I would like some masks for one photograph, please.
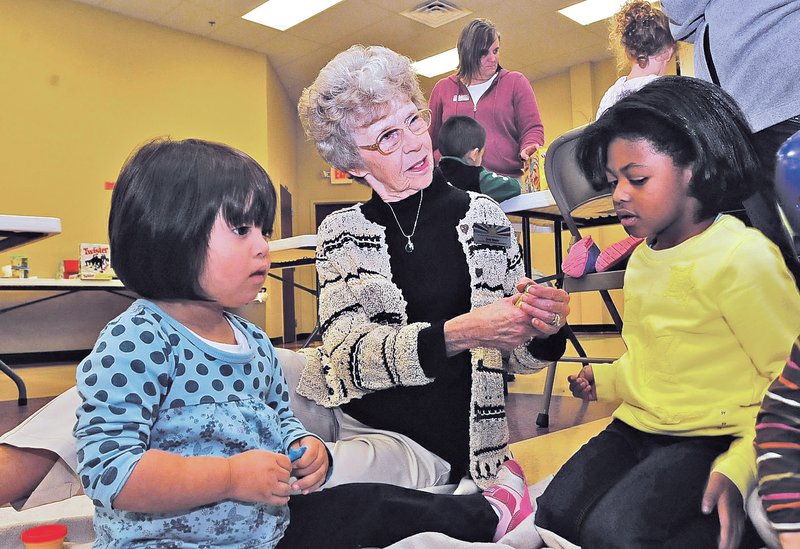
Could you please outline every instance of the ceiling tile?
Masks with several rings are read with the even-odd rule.
[[[104,0],[98,7],[131,17],[152,22],[157,22],[167,13],[180,5],[182,0],[144,0],[136,2],[132,2],[128,0]]]
[[[73,0],[89,5],[267,54],[291,100],[295,101],[301,89],[313,80],[321,67],[337,53],[356,43],[385,45],[416,60],[455,47],[462,28],[474,17],[488,18],[495,23],[502,36],[501,63],[505,68],[521,71],[531,80],[565,71],[572,65],[611,57],[608,47],[608,20],[584,27],[559,14],[556,10],[571,4],[573,0],[449,0],[459,7],[474,12],[435,29],[400,15],[402,11],[416,7],[422,0],[347,0],[283,32],[243,20],[241,16],[260,4],[261,0]],[[422,87],[428,91],[440,77],[431,79],[421,78]]]

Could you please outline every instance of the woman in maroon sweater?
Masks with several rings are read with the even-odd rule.
[[[429,130],[432,140],[435,157],[438,162],[438,136],[441,126],[446,119],[455,115],[466,115],[474,117],[486,129],[488,146],[483,159],[483,166],[489,170],[505,176],[521,178],[524,163],[544,142],[544,131],[533,89],[525,76],[518,72],[505,70],[499,66],[500,36],[493,24],[487,19],[474,19],[463,29],[458,42],[459,67],[457,73],[441,80],[434,86],[429,102],[432,113],[432,122]]]

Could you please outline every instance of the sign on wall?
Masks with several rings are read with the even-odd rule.
[[[344,172],[333,167],[331,167],[330,172],[330,176],[331,184],[348,184],[352,182],[352,181],[346,172]]]

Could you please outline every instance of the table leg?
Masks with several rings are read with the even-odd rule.
[[[521,218],[523,245],[523,263],[526,277],[531,278],[532,269],[531,260],[531,247],[530,224],[529,217],[523,215]]]
[[[563,259],[562,238],[561,240],[562,227],[562,223],[560,219],[553,219],[554,242],[555,270],[557,275],[562,275],[563,273],[561,266]],[[560,277],[557,283],[558,288],[562,286]]]
[[[26,387],[23,380],[7,365],[0,359],[0,371],[8,376],[16,385],[18,389],[18,405],[22,406],[27,404],[27,394]]]

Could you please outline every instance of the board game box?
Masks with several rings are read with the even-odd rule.
[[[110,263],[110,246],[107,244],[94,244],[82,243],[80,246],[80,279],[111,280],[113,276],[113,272]]]

